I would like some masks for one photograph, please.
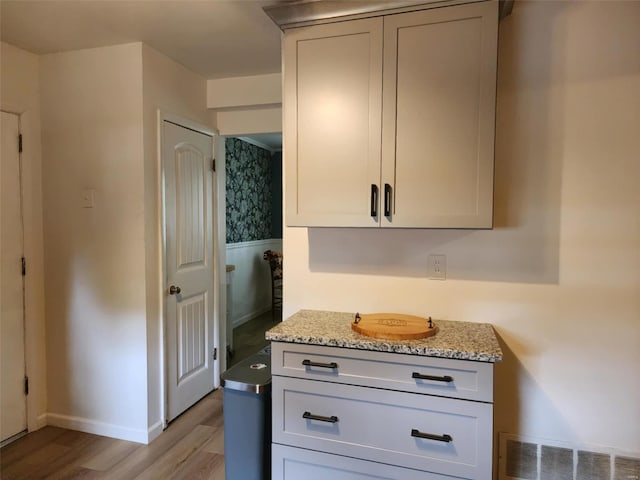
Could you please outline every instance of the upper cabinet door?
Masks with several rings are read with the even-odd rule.
[[[389,185],[388,206],[391,215],[382,217],[382,227],[481,228],[492,228],[495,105],[498,14],[498,1],[489,1],[384,17],[384,72],[382,162],[382,187]]]
[[[284,39],[284,141],[286,222],[288,226],[379,226],[379,211],[378,198],[372,198],[373,185],[378,190],[380,178],[382,98],[382,17],[293,29],[286,32]]]

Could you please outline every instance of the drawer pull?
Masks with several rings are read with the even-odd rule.
[[[306,366],[307,367],[316,367],[332,369],[336,369],[338,368],[338,364],[334,362],[326,363],[314,362],[310,360],[306,359],[302,361],[302,365]]]
[[[444,382],[449,383],[454,381],[453,377],[449,376],[438,376],[424,375],[417,372],[413,372],[412,374],[412,378],[415,379],[429,380],[436,381]]]
[[[371,201],[370,216],[374,218],[377,217],[378,192],[378,186],[375,184],[371,184]]]
[[[428,439],[447,443],[452,442],[452,438],[449,434],[437,435],[421,432],[416,429],[411,429],[411,436],[414,437]]]
[[[391,188],[390,184],[385,183],[384,190],[384,216],[386,217],[390,217],[391,215]]]
[[[331,416],[329,417],[325,416],[315,415],[307,411],[303,413],[303,418],[306,419],[320,421],[330,423],[337,423],[339,420],[337,416]]]

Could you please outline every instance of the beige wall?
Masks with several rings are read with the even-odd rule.
[[[273,106],[264,108],[252,108],[233,110],[222,110],[216,112],[216,126],[220,135],[225,135],[232,136],[265,133],[277,133],[282,131],[282,110],[281,106]]]
[[[43,113],[46,182],[44,187],[45,215],[48,346],[48,374],[57,381],[50,388],[48,423],[144,442],[152,440],[162,431],[163,417],[162,311],[160,177],[158,150],[158,108],[210,127],[214,116],[206,110],[206,80],[143,44],[137,43],[46,56],[41,57]],[[84,189],[95,189],[95,209],[81,208],[81,194]]]
[[[158,110],[171,113],[210,128],[213,123],[213,114],[206,109],[206,80],[144,44],[142,50],[143,84],[144,146],[145,259],[146,263],[147,346],[148,377],[148,422],[153,436],[159,433],[163,422],[162,388],[164,368],[161,356],[162,338],[162,311],[164,282],[162,276],[161,210],[160,167],[158,152]]]
[[[503,343],[505,361],[496,367],[496,432],[511,432],[559,441],[602,445],[640,454],[640,376],[637,372],[640,361],[640,146],[640,2],[516,2],[513,15],[501,21],[495,183],[495,229],[488,231],[459,230],[285,229],[285,316],[305,307],[343,311],[393,311],[431,315],[436,318],[493,323]],[[447,254],[447,281],[432,281],[426,278],[427,255],[432,253]]]
[[[24,246],[28,274],[25,278],[25,320],[26,372],[30,379],[30,394],[27,398],[28,426],[29,430],[34,430],[44,425],[47,399],[46,390],[44,291],[42,213],[42,174],[40,128],[40,102],[38,60],[37,56],[7,44],[0,43],[0,108],[4,111],[19,114],[21,130],[23,137],[22,169],[23,179],[23,214],[25,242]]]
[[[277,105],[282,104],[282,73],[271,74],[223,78],[207,80],[207,107],[211,109],[249,107]]]
[[[232,135],[262,133],[274,133],[282,131],[282,74],[273,74],[213,79],[207,81],[207,105],[215,116],[215,124],[220,135]]]
[[[142,96],[142,45],[138,43],[41,56],[41,73],[43,172],[45,180],[43,185],[47,337],[47,359],[49,386],[48,423],[145,442],[147,434],[147,369],[144,170]],[[81,208],[83,189],[95,189],[95,208]]]

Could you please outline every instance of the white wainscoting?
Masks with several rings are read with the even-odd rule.
[[[270,272],[268,264],[263,258],[263,252],[269,249],[282,252],[282,239],[267,239],[226,245],[226,263],[235,265],[235,270],[231,275],[231,323],[234,328],[254,318],[271,309],[271,287]]]

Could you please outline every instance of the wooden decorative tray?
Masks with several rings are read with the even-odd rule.
[[[378,313],[376,314],[356,314],[354,320],[351,325],[352,329],[360,334],[374,338],[384,339],[399,340],[420,339],[430,337],[437,333],[437,328],[430,317],[426,318],[403,314],[389,313]]]

